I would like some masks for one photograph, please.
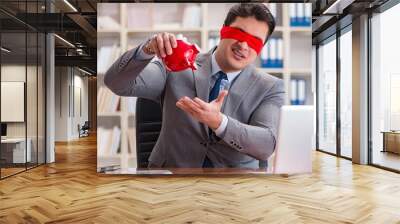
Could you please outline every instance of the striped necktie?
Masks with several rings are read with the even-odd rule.
[[[216,99],[218,96],[221,89],[221,84],[223,80],[228,81],[227,75],[224,72],[220,71],[219,70],[217,77],[217,79],[213,87],[210,92],[209,97],[209,102],[210,102]]]

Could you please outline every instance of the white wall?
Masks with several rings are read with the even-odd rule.
[[[39,159],[39,163],[44,163],[45,144],[44,137],[45,132],[44,128],[45,124],[44,107],[45,94],[43,78],[45,77],[41,66],[38,67],[29,65],[27,66],[19,64],[3,64],[1,67],[2,82],[24,82],[26,87],[26,98],[22,103],[21,107],[17,108],[7,107],[1,107],[2,112],[11,113],[16,113],[11,110],[19,110],[19,113],[22,113],[22,118],[26,112],[26,120],[24,117],[21,122],[7,122],[7,137],[14,138],[12,137],[22,138],[26,135],[29,140],[32,154],[32,161],[36,162],[37,154]],[[24,94],[24,90],[19,90],[19,94]],[[7,95],[2,95],[2,98],[7,97]],[[6,89],[2,89],[2,91]]]
[[[1,68],[1,81],[14,81],[25,82],[26,69],[25,65],[2,65]],[[13,123],[8,123],[7,132],[8,137],[24,137],[25,135],[25,123],[23,122],[11,122]],[[7,110],[7,108],[1,108],[1,110]]]
[[[68,141],[68,127],[69,129],[68,120],[69,114],[68,109],[69,107],[68,102],[69,98],[68,93],[68,86],[70,82],[68,74],[68,67],[56,67],[55,70],[55,141]]]
[[[88,80],[87,76],[81,76],[82,72],[81,74],[78,70],[75,70],[74,73],[74,96],[72,96],[75,102],[75,108],[74,106],[75,111],[76,112],[71,115],[75,115],[71,121],[72,131],[71,129],[71,134],[74,138],[78,138],[78,130],[77,128],[78,124],[83,125],[85,121],[88,121]],[[79,104],[78,100],[82,101],[81,102],[80,104],[81,108],[81,115],[79,112],[79,108],[76,107],[80,105]],[[78,96],[77,90],[80,89],[80,99],[76,97]],[[79,72],[78,74],[77,76],[77,72]]]
[[[25,78],[26,74],[26,68],[28,72],[30,75],[35,68],[31,66],[25,67],[25,65],[2,65],[1,68],[1,81],[11,81],[26,82]],[[8,122],[7,125],[7,136],[10,137],[25,137],[25,134],[26,122]],[[31,121],[31,117],[29,116],[32,114],[28,114],[28,120]],[[7,108],[1,108],[1,110],[7,110]],[[30,96],[29,91],[27,94],[28,98]],[[28,100],[29,103],[32,100]],[[28,126],[31,127],[31,125]]]
[[[56,67],[56,77],[55,110],[55,124],[56,128],[55,141],[67,141],[79,138],[78,137],[78,124],[83,125],[88,119],[88,78],[81,75],[84,75],[77,69],[69,67]],[[79,100],[77,89],[80,89],[81,98],[80,96],[81,103],[78,102]],[[79,113],[79,108],[76,106],[80,104],[82,107],[82,114]]]

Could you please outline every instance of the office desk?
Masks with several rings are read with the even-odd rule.
[[[2,151],[1,155],[4,160],[5,158],[6,163],[20,163],[31,162],[31,146],[32,142],[30,138],[27,138],[25,143],[25,139],[26,138],[8,138],[4,139],[1,139]],[[26,150],[25,152],[25,145],[27,145]],[[26,144],[27,141],[28,144]]]
[[[101,173],[106,174],[141,175],[201,175],[229,175],[260,174],[271,174],[270,170],[264,169],[258,169],[236,168],[172,168],[168,169],[168,168],[163,169],[157,168],[133,168],[121,169],[118,167],[110,167],[104,167],[98,170],[100,174]]]
[[[380,133],[383,133],[383,148],[382,152],[390,152],[398,154],[400,154],[400,132],[398,131],[385,131]]]

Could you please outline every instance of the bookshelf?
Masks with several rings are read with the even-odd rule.
[[[122,53],[136,46],[152,35],[160,32],[181,33],[191,42],[198,44],[204,53],[211,48],[209,38],[219,38],[219,30],[232,3],[168,3],[163,4],[143,3],[100,3],[98,7],[98,51],[104,47],[113,48],[113,53],[107,59],[110,63],[98,60],[103,69],[98,70],[98,88],[104,88],[103,82],[105,69]],[[286,93],[285,104],[290,104],[291,88],[291,79],[305,79],[306,93],[305,104],[312,105],[314,98],[311,89],[312,83],[311,74],[312,70],[311,59],[311,26],[304,27],[298,26],[294,27],[290,26],[290,10],[289,4],[275,4],[276,11],[275,16],[277,25],[271,38],[282,38],[283,48],[282,57],[284,66],[280,68],[269,68],[261,67],[261,57],[257,59],[255,63],[257,69],[280,78],[284,81]],[[136,153],[135,148],[135,116],[133,104],[135,99],[131,97],[121,97],[117,111],[111,112],[98,112],[98,117],[102,120],[112,120],[121,130],[120,147],[117,155],[109,156],[104,156],[105,159],[109,158],[122,168],[133,167]],[[190,15],[191,21],[182,23],[185,13]],[[100,121],[98,127],[102,127]],[[190,8],[185,12],[185,8]],[[99,57],[102,52],[98,52]]]

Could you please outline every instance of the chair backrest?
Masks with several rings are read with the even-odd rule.
[[[85,121],[84,126],[83,124],[82,129],[89,129],[90,127],[90,125],[89,121]]]
[[[159,136],[161,130],[162,120],[162,110],[160,104],[150,100],[142,98],[138,98],[136,104],[136,145],[137,167],[140,168],[146,168],[148,165],[148,160],[151,153],[156,143]]]

